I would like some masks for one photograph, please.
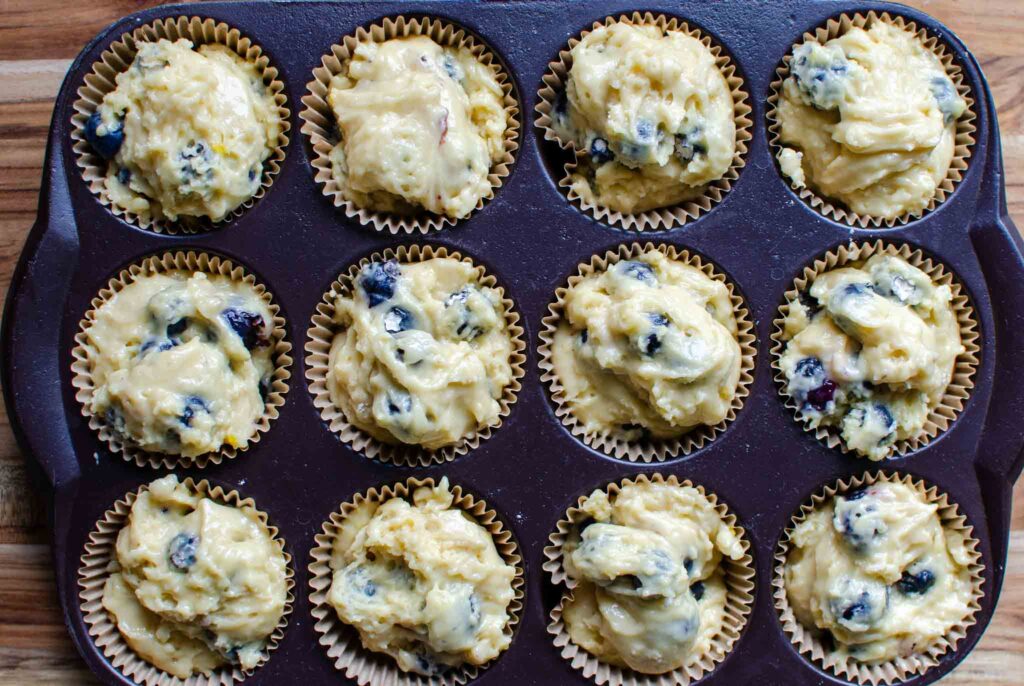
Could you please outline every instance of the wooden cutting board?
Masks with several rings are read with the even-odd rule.
[[[34,219],[48,127],[57,90],[72,59],[91,37],[120,16],[162,2],[118,0],[0,0],[0,298],[5,296],[18,255]],[[29,482],[5,414],[0,410],[0,684],[78,684],[95,683],[74,650],[61,620],[51,568],[45,516]],[[974,52],[985,71],[997,103],[1007,175],[1006,188],[1010,212],[1024,229],[1024,0],[912,0],[907,3],[930,13],[955,31]],[[1024,486],[1018,486],[1009,561],[1002,598],[994,618],[976,651],[942,684],[965,686],[1024,684]]]

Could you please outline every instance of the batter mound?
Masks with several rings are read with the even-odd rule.
[[[221,665],[234,664],[245,670],[254,668],[264,653],[268,639],[284,612],[286,597],[286,562],[280,546],[274,542],[252,509],[227,506],[198,495],[170,475],[152,482],[133,504],[125,527],[119,533],[116,545],[116,568],[105,584],[102,604],[115,620],[120,633],[135,653],[160,669],[184,680],[195,673],[208,674]]]
[[[501,558],[490,533],[462,510],[454,506],[446,478],[435,487],[416,488],[410,501],[396,497],[381,504],[366,502],[346,517],[335,538],[331,561],[333,577],[328,599],[342,621],[357,629],[364,648],[393,656],[401,670],[431,676],[465,663],[481,665],[498,656],[511,642],[504,629],[510,618],[507,609],[514,596],[512,582],[516,571]]]
[[[468,48],[443,47],[423,35],[359,44],[344,73],[332,77],[327,98],[339,125],[341,139],[331,152],[332,173],[345,198],[360,208],[400,214],[413,214],[423,210],[456,218],[466,217],[490,191],[489,170],[504,154],[503,139],[507,122],[503,104],[503,92],[492,69],[479,61]]]
[[[968,616],[972,587],[968,569],[970,560],[962,533],[942,527],[936,505],[927,503],[918,491],[901,483],[883,482],[835,497],[796,526],[791,536],[792,548],[785,566],[786,593],[797,620],[811,632],[831,635],[837,654],[864,663],[879,663],[924,650]]]
[[[696,268],[673,260],[654,249],[636,258],[615,263],[606,270],[589,275],[568,289],[563,299],[564,313],[551,346],[552,362],[573,415],[588,434],[613,433],[629,440],[676,438],[699,425],[714,425],[725,420],[738,385],[741,358],[736,322],[728,287]]]
[[[798,299],[790,301],[783,334],[786,345],[779,364],[787,379],[787,393],[798,402],[802,416],[813,426],[837,426],[847,447],[873,460],[885,459],[895,442],[922,434],[928,414],[938,406],[952,378],[957,356],[964,352],[958,323],[951,305],[952,295],[949,286],[933,283],[927,274],[898,257],[880,254],[863,261],[819,275]]]
[[[563,547],[565,571],[578,583],[562,614],[571,640],[603,662],[650,674],[662,674],[697,660],[708,651],[713,639],[722,627],[727,593],[721,561],[723,556],[738,561],[744,554],[738,534],[721,519],[712,504],[696,488],[657,483],[626,484],[612,501],[604,491],[595,490],[580,507],[590,517],[571,532]]]
[[[358,273],[351,294],[336,298],[334,321],[340,330],[332,342],[326,383],[333,403],[353,425],[385,443],[418,445],[431,450],[453,445],[474,432],[498,422],[502,391],[512,380],[512,342],[506,323],[499,290],[481,285],[475,267],[454,258],[435,258],[416,263],[376,262],[367,265]]]
[[[173,271],[138,277],[100,306],[85,334],[95,352],[90,357],[94,393],[88,407],[93,414],[106,417],[107,425],[128,444],[152,452],[194,457],[226,446],[241,447],[255,434],[272,378],[271,325],[273,319],[267,304],[251,285],[220,276],[182,271]]]
[[[112,203],[143,218],[176,220],[180,217],[206,217],[218,222],[254,195],[260,186],[265,162],[276,146],[282,126],[273,94],[265,85],[257,67],[223,45],[205,44],[194,50],[190,40],[143,42],[129,69],[117,75],[115,90],[107,94],[85,126],[85,136],[95,151],[108,161],[105,185]]]
[[[731,91],[711,52],[697,39],[680,31],[665,31],[655,26],[637,26],[620,22],[593,30],[572,49],[572,62],[565,93],[551,112],[554,130],[563,141],[573,141],[581,155],[581,167],[573,174],[573,189],[585,200],[626,214],[677,204],[702,195],[707,184],[723,177],[730,167],[735,150],[735,127]]]
[[[935,196],[936,190],[947,174],[954,153],[956,121],[967,108],[940,61],[913,33],[882,21],[875,21],[868,30],[855,27],[822,45],[811,40],[794,48],[790,75],[783,83],[777,114],[783,148],[780,155],[783,171],[798,188],[805,184],[816,193],[844,204],[856,214],[890,220],[908,213],[918,217]],[[803,153],[796,159],[788,150]]]

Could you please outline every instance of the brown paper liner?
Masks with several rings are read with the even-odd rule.
[[[676,228],[694,220],[720,202],[729,191],[744,165],[753,125],[750,115],[752,111],[743,81],[729,55],[711,37],[680,19],[667,15],[636,11],[629,15],[609,16],[593,23],[592,27],[571,38],[556,60],[550,62],[537,95],[536,124],[543,132],[545,140],[555,141],[562,149],[573,153],[574,160],[564,165],[565,176],[557,182],[571,203],[583,212],[591,215],[597,220],[629,230],[644,231]],[[578,195],[572,188],[572,175],[585,153],[577,150],[573,141],[562,141],[553,128],[550,114],[559,93],[564,91],[572,63],[571,50],[593,30],[619,22],[635,25],[656,25],[664,31],[679,31],[698,39],[712,54],[729,87],[734,104],[735,148],[732,164],[723,177],[708,184],[701,196],[675,205],[638,213],[624,214],[596,204]]]
[[[315,537],[309,568],[312,612],[319,640],[337,669],[362,686],[452,686],[470,681],[494,661],[478,666],[467,664],[449,669],[434,678],[403,672],[389,655],[372,652],[363,648],[356,630],[342,622],[328,600],[333,574],[330,562],[335,537],[342,522],[351,512],[367,502],[382,503],[395,498],[411,499],[412,493],[419,487],[435,487],[438,482],[433,479],[410,478],[405,481],[376,488],[357,494],[334,511]],[[450,485],[454,507],[462,510],[491,534],[498,552],[505,562],[516,569],[512,584],[514,596],[507,609],[509,620],[504,629],[506,635],[513,636],[522,614],[525,591],[525,573],[518,545],[495,511],[487,503],[456,485]]]
[[[260,440],[260,434],[269,430],[270,422],[277,418],[288,389],[291,344],[286,340],[285,321],[269,291],[250,274],[229,260],[202,252],[178,251],[153,255],[120,271],[92,300],[90,308],[79,323],[79,329],[75,336],[75,346],[72,350],[72,386],[77,389],[76,399],[81,405],[81,414],[88,418],[90,426],[108,446],[112,453],[121,453],[123,457],[139,466],[148,466],[154,468],[194,467],[202,468],[234,457]],[[194,457],[148,452],[128,443],[109,426],[104,416],[93,413],[90,408],[95,386],[92,376],[92,358],[99,352],[89,343],[86,332],[95,320],[97,309],[129,284],[142,277],[177,270],[227,277],[249,284],[266,303],[273,317],[271,338],[273,349],[274,370],[263,413],[257,420],[255,432],[244,445],[237,448],[224,444],[220,450]]]
[[[417,18],[399,15],[384,18],[366,27],[358,27],[354,34],[346,36],[321,58],[321,66],[313,70],[313,80],[307,84],[307,94],[302,98],[303,108],[299,116],[304,122],[300,131],[307,136],[312,147],[312,164],[315,170],[315,181],[322,186],[323,192],[345,215],[377,230],[392,233],[425,233],[466,220],[424,211],[411,216],[402,216],[360,207],[346,199],[332,174],[329,154],[339,139],[336,118],[327,100],[331,78],[342,71],[359,43],[370,41],[380,43],[394,38],[423,35],[430,38],[443,47],[466,47],[486,66],[492,69],[503,92],[503,104],[507,121],[503,138],[504,152],[502,158],[492,164],[488,177],[491,188],[478,202],[473,212],[477,212],[490,200],[509,174],[519,147],[520,107],[512,78],[497,54],[478,37],[451,21],[428,17]]]
[[[801,505],[781,537],[776,549],[772,583],[774,603],[784,630],[800,653],[819,666],[839,677],[858,684],[889,684],[918,675],[937,665],[942,655],[955,651],[970,626],[976,624],[975,615],[980,609],[980,602],[984,594],[984,565],[978,541],[973,535],[973,528],[946,494],[909,475],[877,471],[847,478],[826,486]],[[790,548],[790,538],[795,527],[834,496],[878,482],[902,483],[920,493],[925,502],[937,505],[943,527],[961,532],[965,538],[966,549],[972,560],[968,568],[973,588],[967,616],[946,635],[922,652],[874,665],[865,664],[833,654],[816,635],[798,622],[788,601],[784,571]]]
[[[343,443],[372,459],[403,466],[422,466],[450,461],[474,449],[500,427],[517,399],[526,362],[524,332],[513,303],[497,280],[469,258],[440,246],[420,245],[403,245],[364,257],[337,278],[317,305],[307,333],[306,350],[306,374],[315,407],[319,409],[322,418]],[[338,329],[333,320],[337,295],[350,293],[359,271],[367,264],[395,259],[400,263],[412,263],[448,257],[474,266],[481,285],[497,289],[501,295],[504,318],[512,344],[512,352],[509,360],[512,372],[511,382],[503,389],[497,424],[483,427],[453,445],[434,450],[412,445],[384,443],[350,423],[332,401],[328,387],[329,358],[331,346]]]
[[[182,16],[161,19],[124,34],[104,51],[77,92],[78,97],[73,104],[74,114],[71,119],[71,137],[78,167],[82,170],[83,177],[93,194],[116,216],[131,224],[160,233],[173,234],[201,232],[220,226],[239,216],[265,194],[279,172],[289,139],[290,115],[283,83],[279,78],[279,73],[259,46],[225,23],[199,17]],[[219,222],[213,222],[208,218],[190,217],[172,222],[166,219],[145,219],[112,203],[104,185],[108,162],[94,152],[84,136],[84,126],[87,119],[98,107],[105,95],[116,89],[116,76],[129,68],[137,52],[139,43],[157,41],[162,38],[173,41],[183,37],[192,41],[195,47],[211,43],[224,45],[258,67],[277,105],[281,126],[276,146],[265,162],[260,188],[252,196]]]
[[[908,213],[889,219],[855,213],[837,201],[817,194],[806,186],[792,189],[805,203],[826,217],[851,226],[863,228],[889,228],[909,222],[932,211],[954,191],[968,165],[974,142],[975,124],[974,98],[962,70],[942,40],[914,22],[901,16],[871,11],[866,14],[840,14],[812,31],[804,32],[802,42],[816,41],[822,44],[845,33],[852,27],[867,28],[875,21],[882,21],[914,33],[926,48],[937,56],[958,92],[967,104],[967,109],[956,122],[953,157],[945,178],[939,185],[932,200],[919,216]],[[789,64],[792,57],[792,48],[776,70],[776,77],[770,85],[766,112],[770,150],[778,166],[777,157],[783,146],[780,140],[781,127],[776,115],[783,82],[790,74]],[[784,180],[792,187],[791,181],[783,174]]]
[[[129,492],[104,514],[90,534],[81,558],[78,576],[80,608],[90,636],[115,668],[134,682],[147,686],[228,686],[251,675],[254,670],[242,670],[239,666],[227,664],[217,669],[208,676],[197,674],[183,680],[161,670],[137,655],[123,638],[115,623],[102,604],[104,584],[116,566],[116,542],[119,532],[125,525],[132,506],[138,497],[150,487],[147,483],[134,492]],[[227,491],[204,480],[197,483],[190,477],[181,482],[195,492],[219,503],[249,511],[277,544],[284,556],[286,564],[286,595],[284,611],[277,626],[269,638],[265,652],[255,670],[264,665],[283,637],[294,603],[294,574],[291,555],[287,551],[277,528],[270,524],[266,513],[257,509],[252,498],[244,498],[236,491]]]
[[[541,372],[541,380],[549,385],[556,416],[569,431],[587,445],[616,458],[643,462],[662,461],[680,455],[687,455],[715,439],[735,418],[750,392],[757,351],[753,323],[749,310],[733,283],[717,270],[714,264],[699,255],[672,245],[636,242],[631,244],[622,244],[579,265],[576,274],[570,277],[565,285],[555,291],[555,300],[548,307],[548,313],[542,320],[538,366]],[[578,422],[568,402],[554,366],[551,348],[564,311],[564,299],[568,291],[589,275],[606,270],[623,259],[632,259],[655,249],[671,259],[696,268],[712,279],[723,283],[728,287],[737,327],[737,340],[741,352],[740,377],[728,415],[722,422],[712,426],[700,426],[674,439],[629,442],[620,432],[614,431],[590,433]]]
[[[947,430],[962,410],[974,384],[973,377],[978,366],[980,352],[978,326],[971,303],[959,280],[938,260],[927,255],[920,249],[907,244],[894,244],[876,240],[872,242],[852,243],[834,248],[805,268],[784,296],[784,301],[773,323],[771,360],[774,376],[787,407],[792,410],[807,432],[811,432],[830,447],[850,452],[841,436],[840,428],[835,426],[811,427],[809,418],[803,416],[797,401],[786,392],[787,380],[781,366],[781,358],[788,342],[783,337],[785,319],[789,312],[789,304],[822,273],[865,260],[875,254],[885,254],[900,258],[928,274],[934,283],[948,285],[953,295],[951,306],[956,317],[965,351],[956,358],[951,382],[939,404],[930,411],[921,435],[894,442],[886,457],[903,456],[926,445],[936,437]]]
[[[562,618],[563,610],[578,583],[564,569],[563,547],[572,530],[588,516],[581,508],[588,494],[579,497],[575,506],[569,508],[550,536],[544,551],[543,569],[551,575],[552,583],[566,588],[558,605],[551,611],[548,632],[554,636],[554,644],[572,667],[597,683],[612,686],[682,686],[698,680],[713,670],[729,654],[745,626],[753,605],[755,566],[750,552],[751,546],[744,529],[737,524],[737,518],[717,496],[688,480],[680,481],[674,474],[664,478],[660,473],[649,475],[641,474],[609,485],[604,489],[612,501],[625,486],[655,483],[678,487],[693,487],[711,503],[725,523],[738,532],[745,554],[739,561],[722,559],[727,589],[727,596],[722,628],[711,640],[710,650],[689,664],[659,675],[643,674],[627,668],[603,663],[571,640]]]

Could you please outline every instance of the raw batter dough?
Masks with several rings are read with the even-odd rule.
[[[470,434],[498,422],[502,392],[512,379],[511,357],[512,341],[506,325],[500,291],[481,285],[475,267],[454,258],[435,258],[416,263],[374,262],[361,269],[350,295],[339,296],[335,303],[335,322],[340,328],[331,346],[327,383],[332,401],[350,423],[386,443],[419,445],[431,450],[453,445]]]
[[[640,212],[679,203],[702,195],[707,184],[723,177],[730,167],[735,150],[735,128],[732,97],[727,83],[710,51],[697,39],[680,31],[663,31],[655,26],[636,26],[620,22],[593,30],[572,49],[572,62],[565,93],[551,113],[554,130],[563,141],[573,141],[582,155],[582,166],[573,176],[573,188],[583,199],[622,213]]]
[[[563,616],[572,641],[602,661],[652,675],[664,673],[697,660],[707,652],[714,637],[722,628],[727,593],[721,561],[723,556],[738,561],[744,554],[738,533],[729,527],[711,504],[697,489],[660,483],[627,484],[611,501],[605,491],[595,490],[580,507],[590,518],[573,530],[563,547],[565,571],[578,582],[572,600],[565,605]]]
[[[143,42],[130,68],[116,77],[117,89],[107,94],[85,127],[85,135],[98,154],[109,160],[105,185],[112,203],[145,219],[207,217],[218,222],[255,194],[261,183],[265,162],[276,146],[282,128],[278,108],[256,65],[246,61],[224,45],[206,44],[193,51],[191,41],[161,39],[154,43]]]
[[[364,648],[393,656],[401,670],[431,676],[465,663],[481,665],[498,656],[511,642],[504,629],[509,620],[507,609],[514,596],[512,586],[515,570],[500,557],[490,533],[454,504],[446,477],[435,488],[421,487],[413,492],[411,502],[397,497],[380,504],[367,502],[346,517],[335,539],[330,566],[334,573],[328,599],[342,621],[358,629]]]
[[[587,433],[614,433],[630,440],[677,437],[699,425],[715,425],[726,418],[739,381],[741,355],[737,337],[737,327],[728,287],[696,268],[671,259],[654,249],[633,259],[620,261],[603,272],[592,273],[570,288],[564,297],[564,314],[556,332],[552,348],[552,362],[572,413]]]
[[[507,123],[502,92],[493,69],[480,62],[468,48],[442,47],[424,35],[358,44],[345,72],[332,77],[328,97],[342,137],[331,153],[332,173],[345,198],[361,208],[409,215],[422,210],[458,218],[467,216],[490,191],[489,169],[504,154],[503,139]]]
[[[785,566],[786,593],[798,622],[814,633],[831,633],[838,655],[869,664],[881,662],[924,650],[968,616],[972,588],[968,569],[970,560],[962,533],[943,527],[934,504],[927,503],[919,492],[901,483],[883,482],[836,497],[795,527],[791,538],[793,546]]]
[[[94,392],[89,407],[91,413],[106,417],[108,426],[128,443],[147,451],[192,457],[220,449],[224,445],[243,447],[256,431],[256,422],[262,413],[273,370],[270,335],[273,318],[267,305],[251,285],[224,277],[178,270],[138,277],[100,306],[85,334],[96,352],[90,356]]]
[[[882,21],[874,21],[867,31],[856,27],[822,45],[812,41],[796,46],[791,63],[792,74],[783,84],[777,115],[783,151],[794,149],[803,153],[798,165],[779,156],[784,171],[798,187],[805,184],[820,195],[845,204],[856,214],[889,219],[908,213],[918,217],[933,198],[948,171],[953,156],[956,121],[967,108],[937,57],[911,32]]]
[[[252,509],[227,506],[196,494],[171,475],[152,482],[133,504],[126,526],[119,533],[116,545],[116,571],[107,579],[102,602],[133,652],[160,669],[184,680],[195,673],[207,674],[223,664],[237,664],[243,669],[253,669],[264,654],[267,640],[283,614],[286,597],[286,562],[280,546],[274,542]]]
[[[933,283],[927,274],[898,257],[881,254],[817,276],[806,293],[790,302],[783,335],[787,343],[780,363],[787,380],[787,393],[799,403],[801,416],[813,426],[837,426],[847,447],[875,461],[888,456],[894,443],[921,434],[928,414],[938,406],[952,378],[956,357],[965,351],[951,301],[950,287]]]

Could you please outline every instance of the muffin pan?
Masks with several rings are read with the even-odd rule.
[[[88,666],[107,684],[131,684],[104,656],[88,633],[79,598],[78,570],[89,533],[115,501],[163,473],[113,455],[83,417],[71,381],[75,332],[93,297],[122,269],[155,254],[186,249],[227,257],[265,284],[280,305],[292,351],[291,380],[279,417],[251,450],[220,464],[174,471],[252,497],[279,530],[295,566],[295,606],[281,643],[246,684],[344,683],[314,631],[308,569],[315,536],[333,511],[355,494],[415,477],[447,477],[493,506],[521,548],[527,579],[522,617],[510,648],[472,683],[591,683],[562,658],[546,628],[560,592],[542,568],[544,547],[557,522],[582,493],[639,473],[673,475],[704,487],[728,505],[751,541],[756,570],[753,613],[729,656],[701,683],[819,684],[844,682],[801,656],[784,632],[772,599],[772,565],[780,535],[803,503],[827,484],[879,469],[914,476],[950,495],[974,528],[985,569],[981,610],[957,648],[908,684],[931,684],[954,668],[974,647],[991,619],[1005,571],[1012,485],[1021,469],[1024,362],[1024,259],[1020,237],[1007,215],[995,107],[976,60],[949,30],[920,12],[890,4],[811,1],[624,6],[597,0],[580,2],[270,3],[219,3],[151,9],[120,20],[90,43],[72,65],[54,107],[37,222],[27,240],[9,292],[2,331],[4,395],[14,431],[50,499],[55,575],[66,624]],[[491,438],[448,464],[398,468],[369,459],[345,446],[322,420],[309,389],[303,348],[311,316],[334,279],[362,257],[396,246],[419,244],[458,250],[492,273],[522,316],[528,354],[517,402]],[[297,114],[313,72],[332,44],[361,27],[402,12],[454,21],[484,40],[512,74],[523,120],[515,163],[495,197],[469,219],[424,236],[394,236],[345,217],[314,182],[313,151]],[[709,260],[735,284],[753,316],[758,351],[749,398],[723,433],[685,457],[644,464],[615,459],[582,444],[560,422],[538,368],[539,331],[554,293],[583,261],[636,240],[665,242]],[[262,47],[284,83],[293,128],[277,180],[248,211],[208,232],[189,236],[161,235],[132,226],[116,217],[94,197],[76,164],[71,134],[75,94],[104,48],[140,25],[185,14],[224,21]],[[677,230],[639,234],[616,230],[578,211],[557,187],[566,155],[533,124],[542,75],[570,37],[605,17],[636,9],[678,16],[712,36],[731,56],[751,98],[753,133],[742,172],[720,204]],[[953,271],[965,287],[980,327],[980,363],[965,408],[945,433],[921,448],[878,465],[834,450],[804,431],[782,399],[771,370],[771,328],[784,294],[804,266],[843,243],[876,239],[919,247]],[[840,13],[889,11],[915,21],[945,41],[975,98],[975,142],[961,183],[934,212],[893,229],[860,230],[828,220],[802,202],[781,177],[768,145],[764,104],[779,63],[801,36]]]

